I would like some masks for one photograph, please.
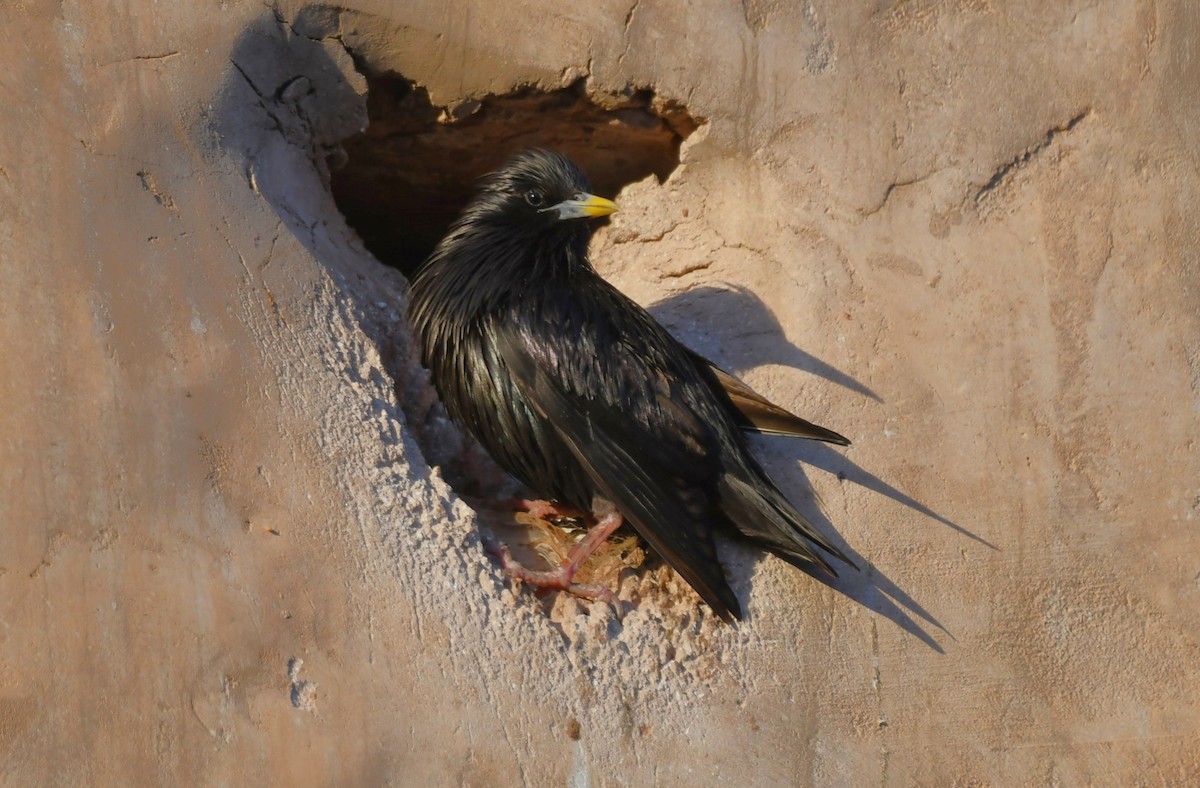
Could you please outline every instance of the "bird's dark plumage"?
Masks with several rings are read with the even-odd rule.
[[[588,194],[588,179],[569,158],[549,151],[526,151],[490,177],[413,281],[411,311],[427,366],[448,413],[489,451],[498,463],[540,495],[589,511],[610,504],[724,618],[741,617],[741,607],[724,576],[714,544],[714,533],[739,534],[799,567],[833,570],[817,551],[851,563],[794,509],[748,451],[741,429],[795,435],[846,444],[846,438],[787,413],[676,341],[648,313],[601,278],[587,260],[590,227],[578,218],[613,212],[616,206]]]

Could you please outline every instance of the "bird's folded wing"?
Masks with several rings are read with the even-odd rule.
[[[850,445],[850,441],[838,433],[810,422],[793,414],[768,400],[737,378],[693,351],[689,351],[698,366],[707,367],[714,375],[736,409],[735,417],[743,429],[760,433],[790,436],[823,441],[845,446]]]
[[[708,427],[682,404],[671,386],[679,384],[625,346],[612,346],[604,364],[588,353],[558,354],[552,359],[543,352],[544,341],[527,325],[522,329],[499,329],[493,334],[497,349],[532,408],[552,424],[599,490],[625,515],[640,535],[693,587],[718,615],[727,620],[740,616],[740,606],[723,573],[713,540],[714,519],[721,517],[711,500],[720,468]],[[562,334],[553,337],[557,345],[564,341]]]

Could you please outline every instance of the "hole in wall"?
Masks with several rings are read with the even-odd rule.
[[[331,174],[332,193],[340,211],[376,259],[411,277],[473,195],[479,179],[517,152],[528,147],[550,147],[571,156],[589,176],[594,193],[614,197],[622,188],[652,175],[662,182],[678,167],[680,146],[702,123],[677,102],[661,98],[650,88],[629,88],[616,93],[591,93],[584,78],[556,91],[529,87],[445,106],[434,105],[425,87],[397,72],[375,73],[359,59],[355,65],[367,81],[368,127],[363,132],[340,142],[346,154],[344,163]],[[440,466],[445,479],[460,493],[480,502],[500,497],[507,477],[470,441],[450,456],[433,446],[446,431],[426,426],[416,436],[424,454]],[[479,523],[485,534],[508,545],[526,565],[558,564],[575,540],[571,522],[541,523],[531,517],[497,530],[485,506]],[[661,560],[645,554],[627,537],[598,552],[580,574],[580,581],[616,584],[623,567],[643,565],[661,581]]]
[[[376,73],[358,63],[368,82],[367,104],[369,123],[367,130],[343,141],[347,162],[332,175],[332,190],[337,206],[376,258],[408,275],[414,273],[473,194],[478,179],[526,147],[553,147],[575,159],[589,176],[595,192],[611,198],[625,186],[653,174],[662,182],[678,165],[680,144],[701,124],[680,103],[661,98],[648,88],[629,88],[618,93],[590,93],[584,78],[558,91],[526,87],[507,93],[466,100],[444,107],[433,104],[425,88],[396,72]]]

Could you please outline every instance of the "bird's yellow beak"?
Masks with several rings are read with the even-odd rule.
[[[580,192],[572,198],[543,210],[556,212],[559,219],[591,218],[609,215],[619,211],[618,206],[610,200],[590,194]]]

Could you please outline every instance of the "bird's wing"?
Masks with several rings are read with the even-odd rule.
[[[619,340],[605,343],[589,331],[568,331],[550,321],[499,325],[491,333],[496,348],[530,406],[554,428],[602,495],[616,506],[645,540],[691,585],[718,615],[727,620],[741,617],[741,606],[724,576],[712,534],[722,515],[713,501],[721,469],[716,439],[708,426],[684,405],[677,387],[683,384],[653,358],[653,342],[640,343],[640,348]]]
[[[793,414],[763,397],[740,380],[697,353],[688,350],[697,366],[710,369],[736,409],[735,418],[742,429],[759,433],[790,436],[822,441],[845,446],[850,445],[850,441],[838,433],[810,422]]]
[[[807,570],[816,565],[835,576],[837,572],[813,550],[814,546],[856,569],[854,562],[822,536],[779,490],[755,460],[747,454],[736,452],[741,461],[729,463],[719,485],[721,506],[729,519],[740,532],[795,566]],[[684,348],[692,362],[705,378],[716,399],[722,400],[734,423],[744,430],[803,437],[850,445],[843,436],[795,416],[765,399],[736,378],[693,351]],[[720,386],[727,398],[721,398],[713,383]]]

